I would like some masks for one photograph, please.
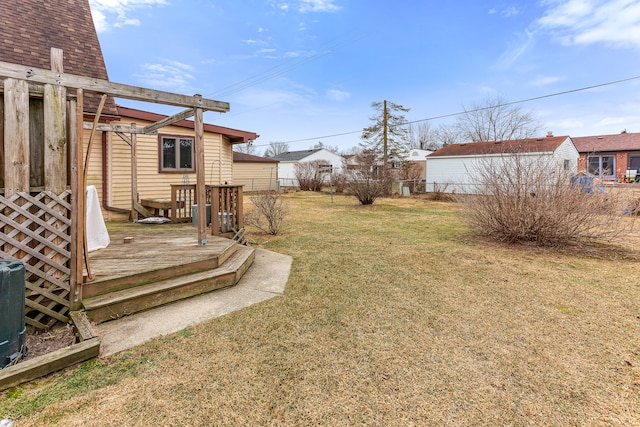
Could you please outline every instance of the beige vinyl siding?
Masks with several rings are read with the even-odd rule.
[[[235,162],[233,166],[233,173],[234,185],[244,185],[243,191],[247,192],[258,191],[273,190],[275,180],[277,180],[277,163],[243,162]]]
[[[170,198],[171,194],[170,185],[183,183],[196,184],[196,173],[159,173],[159,148],[158,135],[139,135],[137,137],[137,181],[139,198]],[[131,147],[114,133],[108,133],[107,154],[108,204],[113,207],[123,209],[131,209]],[[205,132],[204,136],[205,152],[204,172],[206,184],[217,185],[226,182],[232,184],[232,147],[228,140],[220,134]],[[97,140],[92,151],[90,170],[91,184],[98,186],[98,194],[102,195],[102,151],[101,140]],[[160,130],[158,134],[194,137],[194,130],[175,126],[168,126]],[[107,220],[125,219],[126,215],[106,211],[103,205],[103,213]],[[151,122],[135,120],[137,127],[141,128]],[[129,125],[133,121],[123,116],[120,123]],[[87,132],[84,140],[88,140]]]
[[[102,196],[102,132],[95,132],[91,146],[91,152],[89,158],[89,165],[87,169],[87,186],[94,185],[97,191],[100,200]],[[83,154],[83,162],[87,157],[90,134],[90,130],[85,130],[83,134],[83,143],[84,141],[82,156]]]

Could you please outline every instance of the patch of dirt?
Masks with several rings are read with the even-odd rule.
[[[21,358],[19,362],[35,358],[69,346],[77,342],[73,327],[70,325],[61,324],[55,326],[48,330],[39,330],[28,326],[26,339],[27,351],[26,357]]]

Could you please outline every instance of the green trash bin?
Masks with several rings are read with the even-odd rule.
[[[23,262],[16,260],[0,260],[0,369],[5,367],[26,353],[25,300],[25,268]]]

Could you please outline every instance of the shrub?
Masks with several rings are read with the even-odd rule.
[[[299,162],[294,165],[294,171],[300,190],[307,191],[317,191],[321,190],[323,182],[323,174],[320,170],[320,165],[327,163],[323,161],[317,160],[316,161],[304,162]]]
[[[348,175],[345,173],[340,172],[342,173],[334,173],[331,178],[334,192],[339,194],[344,193],[348,183]]]
[[[361,205],[370,205],[374,203],[377,198],[388,193],[391,185],[391,178],[376,178],[373,176],[368,174],[364,174],[359,171],[351,171],[348,180],[348,187],[350,191],[358,200]]]
[[[447,191],[449,186],[448,183],[441,184],[434,182],[433,185],[433,189],[427,196],[428,200],[439,201],[453,201],[455,196]]]
[[[250,200],[254,208],[245,213],[245,222],[249,225],[253,226],[267,233],[274,235],[278,234],[286,216],[288,210],[288,206],[286,202],[278,192],[263,191],[250,196]]]
[[[522,153],[514,153],[498,158],[488,159],[480,162],[473,172],[476,179],[476,194],[462,198],[466,216],[479,231],[496,239],[510,243],[523,242],[534,242],[540,245],[564,245],[584,243],[614,237],[624,230],[620,218],[624,215],[625,202],[621,194],[614,194],[593,190],[589,195],[584,186],[570,183],[570,173],[552,159],[533,158]]]

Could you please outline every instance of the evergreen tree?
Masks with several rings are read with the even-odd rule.
[[[400,113],[409,111],[409,109],[398,104],[385,100],[382,102],[373,102],[371,106],[376,110],[376,114],[369,119],[374,122],[371,126],[364,128],[361,137],[363,141],[360,145],[364,150],[370,150],[375,153],[378,160],[382,160],[383,164],[386,165],[390,153],[400,154],[405,152],[408,144],[409,132],[406,118]]]

